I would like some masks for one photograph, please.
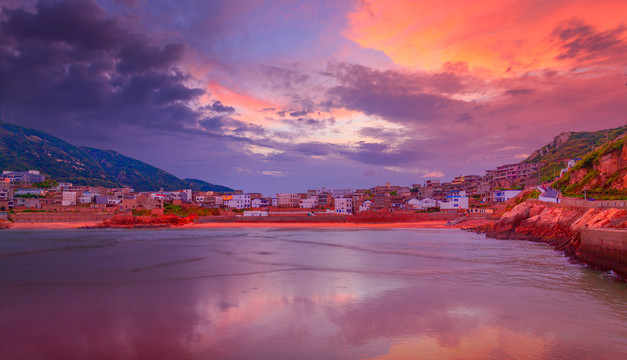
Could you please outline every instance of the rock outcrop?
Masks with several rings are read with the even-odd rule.
[[[580,231],[584,228],[604,228],[623,229],[627,228],[627,210],[621,209],[590,209],[570,207],[530,200],[516,206],[506,213],[495,223],[481,225],[471,229],[472,230],[485,233],[489,237],[500,239],[522,239],[549,243],[573,257],[578,258],[577,253],[581,243]]]

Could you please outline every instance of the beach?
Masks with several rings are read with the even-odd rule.
[[[424,221],[422,222],[384,223],[376,224],[341,223],[333,222],[326,223],[296,222],[239,222],[235,223],[231,222],[217,223],[193,223],[180,226],[172,226],[172,228],[185,229],[227,228],[451,228],[452,226],[447,225],[447,221]],[[34,229],[43,230],[66,229],[76,229],[100,225],[101,222],[43,222],[39,223],[9,223],[9,230],[19,230]]]

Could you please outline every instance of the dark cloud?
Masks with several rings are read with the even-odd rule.
[[[274,89],[291,89],[296,86],[301,86],[307,82],[310,76],[308,75],[296,70],[288,69],[275,66],[261,66],[260,70],[264,78],[264,86]]]
[[[385,141],[395,141],[403,135],[403,131],[380,128],[374,127],[364,127],[357,132],[361,136],[372,138]]]
[[[228,106],[224,105],[221,101],[214,101],[212,105],[208,105],[203,108],[203,109],[211,111],[218,113],[222,113],[231,114],[235,112],[235,108]]]
[[[281,121],[293,128],[302,129],[307,131],[323,129],[334,124],[335,124],[335,118],[331,117],[322,119],[316,119],[309,117],[302,117],[295,119],[285,119]]]
[[[98,132],[100,136],[115,135],[117,125],[128,125],[172,131],[181,131],[189,128],[204,115],[187,105],[206,92],[189,86],[190,77],[177,68],[186,47],[179,43],[158,44],[151,42],[147,36],[125,29],[116,18],[109,17],[93,0],[69,0],[65,1],[39,1],[32,10],[3,7],[0,25],[2,43],[6,45],[0,48],[0,108],[12,112],[20,123],[56,133],[65,129],[72,138]],[[215,103],[216,111],[230,112],[230,107]]]
[[[467,107],[466,103],[458,100],[452,99],[445,95],[445,91],[461,91],[463,87],[461,79],[451,73],[444,73],[427,76],[422,74],[409,74],[390,70],[381,71],[354,64],[340,63],[333,63],[329,65],[329,71],[341,83],[328,91],[328,98],[335,107],[342,107],[363,112],[369,115],[376,115],[391,121],[406,123],[418,122],[429,123],[439,121],[450,117]],[[435,84],[444,84],[436,87]]]
[[[299,154],[303,156],[323,156],[334,155],[365,164],[384,166],[406,166],[415,164],[431,155],[429,152],[422,149],[420,142],[409,140],[389,144],[385,143],[365,142],[363,141],[351,146],[318,142],[307,142],[288,145],[284,145],[281,149],[290,153],[288,161],[296,161],[294,155]],[[274,160],[283,159],[287,159],[283,156],[270,155],[269,158]]]
[[[371,143],[369,142],[359,142],[356,148],[350,149],[343,151],[343,155],[348,158],[366,164],[384,166],[408,166],[426,158],[428,153],[419,148],[418,143],[412,142],[406,142],[398,144]]]
[[[561,60],[579,58],[590,58],[612,56],[618,55],[624,59],[626,44],[620,39],[625,30],[624,24],[612,29],[599,32],[596,29],[580,20],[574,19],[558,26],[553,32],[553,36],[560,42],[560,46],[563,51],[557,58]]]
[[[239,120],[234,119],[228,116],[213,116],[198,121],[198,124],[201,126],[204,133],[215,136],[228,138],[231,140],[248,142],[252,142],[249,137],[252,135],[262,136],[266,134],[266,130],[261,126],[244,122]]]
[[[300,117],[308,115],[308,114],[312,112],[308,110],[300,110],[302,111],[298,111],[290,112],[290,116],[293,117]]]

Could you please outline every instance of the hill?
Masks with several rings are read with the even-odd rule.
[[[139,191],[147,191],[163,189],[170,190],[190,188],[194,190],[207,189],[202,191],[232,191],[227,187],[212,184],[196,179],[181,179],[165,171],[135,159],[123,155],[111,150],[102,150],[85,147],[77,147],[61,139],[40,131],[19,126],[0,122],[0,169],[6,170],[21,171],[32,169],[39,170],[48,177],[58,181],[71,182],[80,185],[115,187],[129,186]]]
[[[550,181],[557,175],[559,175],[560,170],[565,167],[565,161],[575,158],[581,158],[597,148],[616,139],[627,132],[627,125],[621,127],[591,132],[565,132],[555,137],[552,142],[537,150],[521,163],[534,163],[541,162],[544,164],[540,171],[543,182]]]
[[[563,195],[573,197],[580,197],[584,195],[599,199],[627,199],[627,143],[624,135],[615,140],[606,144],[584,156],[576,165],[559,179],[554,182],[552,186],[557,189],[561,189]]]

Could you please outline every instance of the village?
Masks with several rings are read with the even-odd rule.
[[[370,211],[387,212],[418,212],[460,214],[464,213],[489,214],[499,210],[507,200],[514,198],[526,188],[538,188],[540,196],[549,202],[558,202],[558,192],[540,187],[539,172],[542,163],[526,164],[508,164],[486,171],[486,175],[462,175],[449,182],[438,180],[427,180],[422,183],[405,186],[386,184],[365,189],[345,188],[326,188],[312,189],[299,193],[278,193],[274,196],[266,196],[260,193],[247,193],[241,190],[221,193],[210,191],[205,192],[182,189],[175,191],[160,191],[138,192],[129,187],[111,188],[92,186],[80,186],[47,178],[37,170],[20,172],[4,170],[0,178],[0,219],[29,219],[33,221],[45,218],[45,213],[54,214],[57,221],[62,213],[75,219],[81,214],[83,219],[101,219],[114,214],[145,215],[161,215],[179,207],[194,208],[196,214],[242,217],[261,217],[282,215],[301,216],[332,215],[352,215]]]

